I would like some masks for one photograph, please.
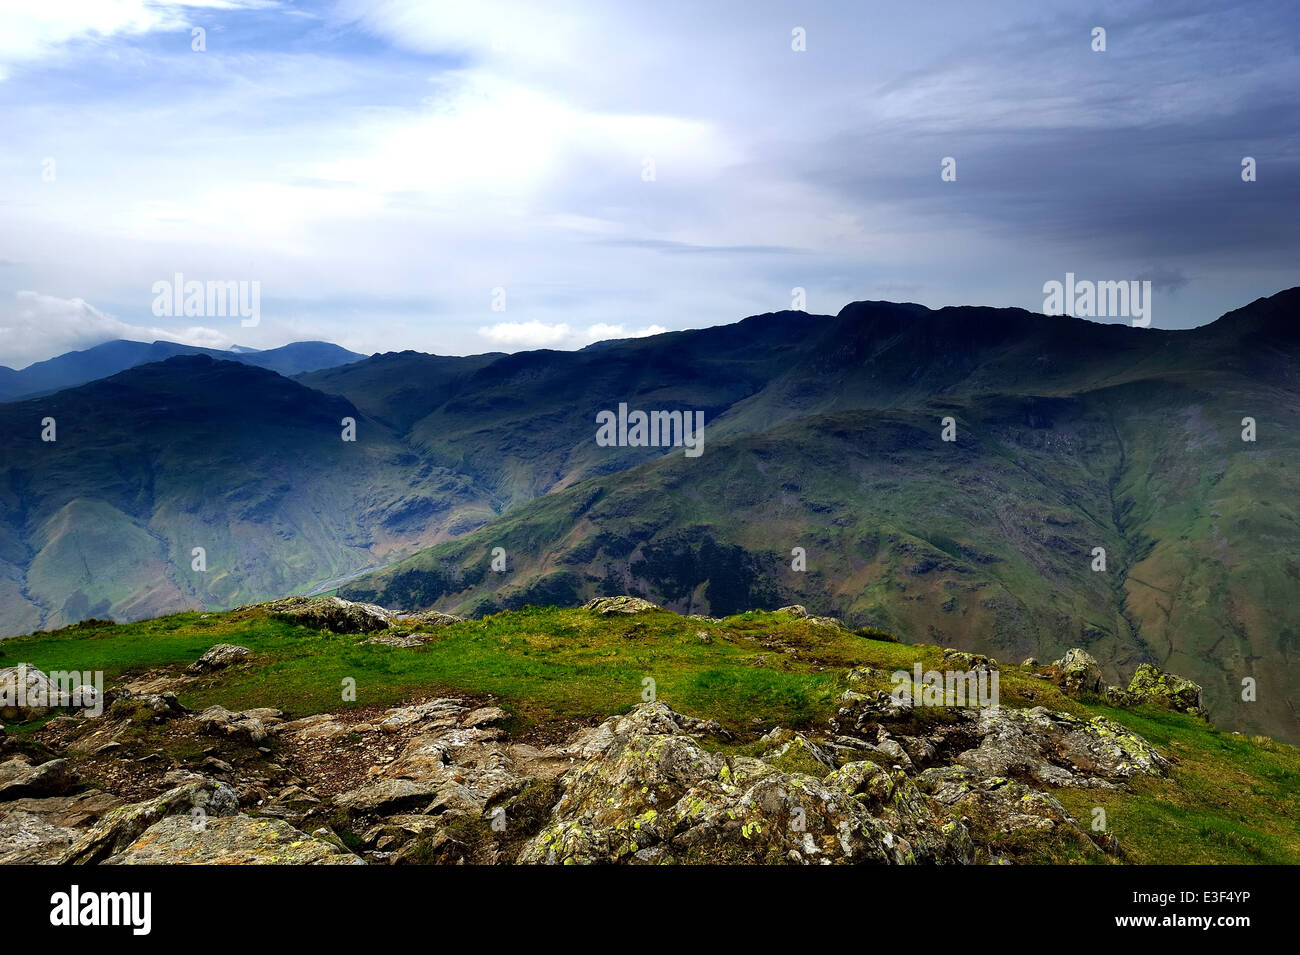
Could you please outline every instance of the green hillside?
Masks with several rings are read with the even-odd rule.
[[[340,633],[284,619],[271,605],[228,613],[185,613],[128,625],[87,625],[0,643],[0,666],[24,661],[43,670],[103,669],[107,685],[172,686],[182,707],[270,714],[297,721],[260,743],[212,733],[196,738],[191,718],[149,714],[150,695],[125,695],[101,718],[53,722],[48,717],[6,728],[33,753],[48,745],[64,753],[77,773],[141,797],[168,785],[160,779],[170,765],[196,765],[213,752],[233,766],[236,777],[257,780],[283,770],[299,751],[287,731],[324,712],[332,720],[374,720],[389,708],[435,695],[499,704],[509,736],[541,746],[642,703],[646,678],[654,680],[658,699],[680,713],[715,720],[729,736],[707,745],[725,756],[766,753],[765,735],[776,729],[814,734],[850,700],[892,688],[890,672],[949,667],[940,646],[904,644],[883,633],[857,633],[789,613],[746,612],[717,620],[690,619],[662,610],[603,617],[581,608],[532,607],[439,627],[413,648],[377,643],[373,634]],[[1166,771],[1131,777],[1121,785],[1033,787],[1057,801],[1085,824],[1104,808],[1109,848],[1104,853],[1069,825],[1002,828],[1003,808],[986,818],[973,803],[963,810],[980,853],[1024,863],[1300,863],[1300,795],[1293,784],[1300,771],[1300,752],[1271,740],[1224,733],[1197,717],[1150,704],[1118,709],[1095,697],[1069,695],[1056,684],[1056,668],[1002,665],[1000,697],[1004,709],[1037,707],[1090,721],[1103,717],[1140,736],[1169,761]],[[333,811],[326,802],[294,807],[294,788],[248,811],[293,818],[304,831],[326,823],[354,849],[373,844],[372,823]],[[354,786],[375,778],[359,732],[313,740],[313,754],[327,746],[331,765],[356,766]],[[216,644],[236,644],[249,650],[246,662],[198,676],[186,675],[185,666]],[[952,726],[957,714],[939,709],[891,723],[894,733],[922,734]],[[555,790],[537,784],[509,801],[498,797],[522,827],[526,800],[555,800]],[[785,771],[825,777],[830,768],[789,753],[773,762]],[[937,756],[897,776],[900,785],[941,772]],[[494,838],[485,821],[455,837],[463,852],[466,839]],[[320,771],[309,784],[337,792],[333,772]],[[431,827],[451,821],[465,813],[418,817]],[[378,633],[399,635],[422,628],[413,620]],[[355,680],[356,700],[340,702],[339,686]],[[417,851],[405,861],[438,861]],[[117,745],[100,749],[110,733]]]
[[[0,631],[11,634],[96,616],[127,620],[188,608],[219,609],[315,588],[396,606],[483,612],[531,603],[569,603],[605,592],[634,592],[684,612],[725,613],[792,602],[928,640],[1021,658],[1085,645],[1112,676],[1145,660],[1185,673],[1204,685],[1209,708],[1226,727],[1300,740],[1293,700],[1300,612],[1290,598],[1300,571],[1296,492],[1300,288],[1254,302],[1199,330],[1159,331],[998,309],[857,302],[833,317],[781,311],[720,327],[603,344],[578,351],[450,358],[403,351],[288,379],[261,370],[202,358],[177,358],[34,401],[0,405],[7,447],[0,474]],[[596,444],[595,415],[623,404],[642,409],[704,412],[705,454]],[[59,442],[39,441],[41,419],[59,420]],[[357,442],[340,441],[342,418],[357,419]],[[193,547],[206,548],[208,571],[191,571]],[[494,547],[506,550],[506,572],[490,569]],[[1256,441],[1241,441],[1244,417],[1255,419]],[[1094,548],[1106,549],[1106,571],[1092,571]],[[792,570],[793,548],[807,552],[806,571]],[[1242,700],[1243,680],[1257,681],[1256,700]],[[951,417],[957,440],[942,441],[942,420]]]

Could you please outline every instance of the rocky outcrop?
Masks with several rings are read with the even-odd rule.
[[[208,780],[198,780],[174,788],[153,799],[116,808],[107,814],[77,840],[59,859],[61,864],[87,864],[98,863],[126,850],[147,830],[157,822],[170,816],[183,814],[187,825],[193,820],[235,815],[238,810],[238,799],[232,787],[225,783]]]
[[[1083,849],[1085,854],[1102,854],[1082,827],[1057,799],[1047,792],[1032,789],[1021,783],[1002,776],[989,775],[958,764],[929,769],[922,773],[917,783],[919,788],[951,813],[981,819],[989,830],[1001,836],[1053,833],[1058,840],[1063,830],[1069,834],[1073,843]]]
[[[1085,830],[1052,792],[1059,788],[1123,789],[1140,776],[1164,776],[1170,765],[1147,741],[1113,721],[1037,709],[948,707],[941,715],[874,688],[885,672],[861,666],[850,670],[837,713],[823,723],[736,735],[715,721],[689,716],[656,701],[544,741],[511,739],[512,715],[489,699],[431,698],[386,708],[350,708],[293,719],[270,707],[233,712],[217,704],[193,715],[167,690],[139,694],[120,686],[103,718],[63,714],[46,723],[41,743],[0,741],[12,756],[0,765],[0,859],[85,864],[603,863],[964,864],[1001,860],[992,846],[1021,847],[1043,837],[1074,844],[1065,857],[1075,861],[1117,850],[1114,838]],[[1193,705],[1194,692],[1158,671],[1144,673],[1133,693]],[[979,654],[949,651],[945,665],[974,669],[998,666]],[[111,792],[88,790],[71,766],[99,767],[85,776]],[[1091,658],[1075,655],[1059,671],[1086,672]],[[131,678],[152,690],[167,684],[148,674]]]
[[[340,633],[370,633],[391,628],[397,621],[397,615],[377,605],[353,602],[335,596],[323,597],[297,596],[239,609],[244,610],[259,610],[292,623]]]
[[[225,668],[244,661],[251,655],[251,650],[246,647],[229,644],[219,644],[212,647],[197,660],[187,668],[187,672],[193,674],[201,674]]]
[[[978,653],[968,652],[949,648],[943,651],[943,663],[945,668],[966,671],[992,671],[1000,669],[997,660]]]
[[[422,646],[432,638],[431,634],[418,633],[418,634],[383,633],[368,638],[361,643],[369,645],[384,645],[402,649],[414,649]]]
[[[396,614],[396,621],[403,626],[410,626],[417,629],[426,628],[439,628],[462,622],[465,618],[455,615],[432,610],[411,612],[404,612]]]
[[[661,609],[656,605],[641,598],[629,596],[594,597],[581,608],[603,616],[616,615],[632,615]]]
[[[1201,686],[1177,675],[1167,673],[1152,664],[1139,664],[1127,691],[1138,703],[1155,703],[1177,711],[1204,717],[1205,711],[1201,702]]]
[[[1092,694],[1096,695],[1102,692],[1105,685],[1097,660],[1081,648],[1069,649],[1062,659],[1056,661],[1052,664],[1059,672],[1059,684],[1064,691],[1072,695]]]
[[[138,722],[146,719],[159,722],[185,716],[191,712],[180,703],[175,693],[171,691],[156,693],[137,694],[127,690],[121,690],[116,693],[108,711],[109,719],[126,719]]]
[[[777,609],[775,613],[783,613],[808,622],[839,630],[845,630],[843,621],[836,617],[822,616],[816,616],[812,614],[802,605],[790,605]]]
[[[1110,788],[1137,775],[1164,776],[1170,765],[1144,738],[1101,716],[1086,720],[1040,707],[1024,710],[999,707],[980,710],[975,718],[975,731],[981,739],[979,746],[961,753],[955,761],[991,776],[1029,778],[1048,786]]]
[[[231,737],[254,744],[262,742],[268,734],[268,726],[279,722],[284,715],[281,711],[270,708],[261,708],[238,712],[229,711],[218,704],[205,709],[197,718],[200,728],[209,735]]]
[[[0,864],[52,864],[60,858],[87,828],[108,812],[122,805],[121,799],[97,790],[89,790],[78,794],[15,799],[0,803]]]
[[[66,759],[54,759],[35,765],[22,758],[14,758],[0,764],[0,801],[31,797],[41,797],[67,794],[76,784],[76,778],[71,766]]]
[[[0,670],[0,719],[24,721],[44,716],[54,709],[50,681],[44,672],[28,664],[20,664]]]
[[[1075,696],[1088,695],[1099,696],[1112,706],[1123,708],[1141,704],[1154,704],[1201,717],[1206,715],[1201,700],[1202,689],[1198,684],[1179,676],[1168,673],[1151,664],[1139,664],[1127,690],[1105,684],[1096,660],[1084,650],[1076,648],[1068,651],[1064,657],[1052,664],[1057,672],[1057,682],[1066,693]]]
[[[364,864],[362,860],[331,839],[305,834],[279,819],[236,815],[210,818],[198,823],[186,816],[169,816],[152,825],[125,849],[104,861],[106,865],[153,864],[186,865],[224,865],[273,864],[277,865]]]
[[[564,776],[564,792],[547,825],[519,853],[521,863],[676,862],[888,863],[970,861],[973,851],[964,826],[934,818],[912,784],[900,779],[887,789],[862,782],[850,769],[826,782],[808,774],[782,772],[758,758],[724,756],[706,751],[695,737],[682,730],[680,718],[662,703],[646,703],[624,716],[607,720],[586,742],[587,760]]]

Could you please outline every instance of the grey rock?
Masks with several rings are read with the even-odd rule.
[[[187,672],[193,674],[205,673],[225,668],[238,663],[244,662],[251,654],[251,650],[247,647],[229,644],[219,644],[210,648],[197,660],[187,668]]]

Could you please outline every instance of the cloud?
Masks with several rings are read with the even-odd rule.
[[[537,347],[547,347],[562,343],[570,337],[571,329],[566,323],[550,324],[537,321],[520,323],[505,322],[479,329],[479,333],[495,344],[508,346]]]
[[[84,349],[116,339],[143,341],[166,340],[205,348],[226,349],[235,343],[220,331],[204,327],[193,327],[175,330],[131,325],[101,311],[80,298],[65,299],[30,291],[19,291],[11,306],[0,306],[0,361],[16,369],[64,352]]]
[[[613,325],[602,323],[598,323],[589,327],[586,332],[587,343],[604,340],[626,338],[641,338],[665,333],[669,330],[657,324],[648,327],[630,331],[626,331],[623,325]]]
[[[960,0],[935,5],[945,30],[895,4],[861,17],[860,4],[839,0],[799,8],[809,48],[792,51],[790,5],[768,0],[738,4],[530,4],[524,1],[332,0],[248,12],[266,4],[213,0],[208,7],[143,0],[0,0],[0,22],[0,72],[8,70],[0,203],[0,310],[17,289],[43,289],[93,302],[127,322],[150,324],[150,284],[171,274],[259,280],[266,294],[259,328],[227,331],[245,346],[274,347],[293,337],[328,338],[363,352],[413,348],[445,354],[538,347],[568,348],[660,328],[702,327],[790,306],[792,287],[806,288],[809,310],[831,314],[855,298],[905,298],[930,306],[977,303],[1040,308],[1043,279],[1065,274],[1132,277],[1146,268],[1183,298],[1172,321],[1188,326],[1295,283],[1300,162],[1290,94],[1300,79],[1300,61],[1288,50],[1300,13],[1283,5],[1255,5],[1251,17],[1202,3],[1132,2],[1110,13],[1110,51],[1092,53],[1087,24],[1028,0],[1008,0],[996,18]],[[192,53],[184,18],[208,28],[207,53]],[[495,287],[510,288],[509,316],[489,311]],[[1241,156],[1259,157],[1259,182],[1240,181]],[[45,359],[70,345],[33,329]],[[939,158],[958,158],[959,179],[940,181]],[[57,158],[57,180],[42,179],[42,158]]]
[[[653,324],[642,328],[627,330],[623,324],[594,323],[583,330],[576,330],[566,323],[547,323],[538,321],[519,323],[501,323],[479,329],[479,334],[496,344],[508,347],[529,348],[555,347],[562,348],[580,348],[598,341],[627,338],[640,338],[664,333],[669,330],[661,325]]]
[[[1189,279],[1179,268],[1154,267],[1139,273],[1137,277],[1139,281],[1145,280],[1151,282],[1153,290],[1175,292],[1188,285]]]
[[[265,9],[277,6],[276,0],[43,0],[39,4],[26,0],[0,0],[0,15],[3,19],[3,27],[0,31],[0,81],[4,81],[8,74],[4,64],[40,60],[53,54],[70,44],[86,40],[105,41],[120,36],[136,36],[162,30],[179,29],[188,25],[188,11],[192,9],[220,10]]]

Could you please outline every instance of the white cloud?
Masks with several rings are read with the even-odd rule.
[[[123,339],[148,342],[165,340],[206,348],[227,349],[235,342],[219,331],[204,326],[172,330],[131,325],[101,311],[80,298],[65,299],[30,291],[19,291],[11,306],[0,305],[0,361],[16,369],[64,352],[88,348],[112,340]]]
[[[587,343],[604,340],[626,338],[641,338],[665,333],[668,329],[656,324],[644,328],[627,331],[623,325],[612,325],[604,323],[598,323],[589,327],[586,331]]]
[[[550,324],[537,321],[520,323],[503,322],[489,327],[480,328],[479,333],[497,345],[528,347],[548,347],[565,342],[571,335],[571,327],[564,323]]]
[[[193,8],[222,10],[259,9],[277,6],[276,0],[40,0],[0,0],[0,18],[4,19],[0,33],[0,82],[8,75],[2,64],[37,60],[47,57],[69,43],[89,39],[105,40],[118,36],[138,35],[160,30],[179,29],[188,24],[187,10]]]
[[[574,329],[566,323],[545,323],[538,320],[520,323],[502,323],[478,329],[479,334],[498,345],[509,347],[528,348],[554,347],[565,348],[580,348],[595,342],[613,339],[640,338],[664,333],[668,329],[656,324],[630,330],[621,324],[596,323],[583,330]]]

